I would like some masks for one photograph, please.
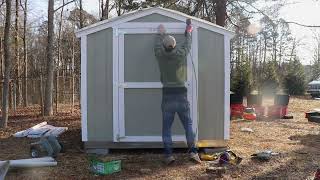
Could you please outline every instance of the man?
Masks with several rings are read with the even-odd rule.
[[[187,89],[185,85],[185,81],[187,72],[187,57],[191,48],[191,36],[192,28],[191,23],[186,23],[188,24],[185,31],[185,39],[181,46],[177,47],[175,38],[173,36],[167,35],[165,27],[161,24],[158,28],[159,33],[157,37],[154,49],[161,74],[161,81],[163,85],[163,89],[162,106],[161,104],[163,120],[162,135],[165,153],[165,163],[169,165],[175,161],[175,159],[172,154],[172,138],[171,129],[174,119],[175,113],[177,113],[182,123],[186,133],[186,137],[191,159],[192,160],[197,163],[201,163],[195,144],[195,134],[192,127],[192,121],[190,115],[190,106],[187,97]]]

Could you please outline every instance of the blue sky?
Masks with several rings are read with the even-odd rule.
[[[287,21],[293,21],[304,24],[313,25],[320,25],[320,1],[312,0],[287,0],[287,2],[295,2],[292,4],[287,6],[281,10],[280,16]],[[298,48],[298,54],[303,64],[309,64],[312,59],[312,51],[315,44],[313,36],[313,31],[317,30],[320,34],[320,28],[313,28],[315,29],[301,27],[296,25],[290,24],[290,27],[294,36],[300,41],[302,45]],[[31,13],[29,19],[46,19],[47,12],[47,0],[32,0],[29,1]],[[98,0],[83,0],[83,6],[85,10],[92,14],[98,15]],[[56,0],[56,4],[60,3]]]

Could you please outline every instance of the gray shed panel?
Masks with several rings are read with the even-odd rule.
[[[150,15],[149,15],[129,21],[130,22],[181,22],[181,21],[171,18],[167,16],[160,15],[160,14],[155,13]]]
[[[224,139],[224,83],[225,82],[224,69],[225,64],[224,57],[224,36],[220,34],[201,28],[199,28],[198,33],[198,45],[199,43],[198,52],[199,90],[199,108],[198,106],[199,114],[199,140]]]
[[[88,35],[87,42],[87,108],[88,116],[87,114],[88,141],[109,141],[113,140],[113,89],[112,85],[113,79],[113,41],[113,32],[111,28],[104,30]]]
[[[126,82],[159,82],[160,73],[154,52],[153,47],[153,42],[156,36],[151,34],[150,35],[142,34],[126,34],[124,38],[125,38],[124,53],[125,62],[125,66],[124,77]],[[139,45],[136,43],[139,42]]]
[[[125,65],[124,70],[124,74],[125,82],[160,82],[160,73],[158,63],[154,54],[154,44],[157,34],[127,34],[123,37],[125,38],[124,51],[124,56],[125,60],[124,65]],[[179,34],[172,35],[175,37],[178,43],[182,43],[185,35]],[[136,43],[139,42],[139,45]]]
[[[126,89],[125,92],[125,134],[128,136],[162,136],[162,116],[161,109],[162,89]],[[184,135],[184,130],[182,125],[176,114],[174,122],[172,126],[172,135]]]

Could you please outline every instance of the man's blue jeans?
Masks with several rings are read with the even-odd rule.
[[[168,156],[172,155],[172,138],[171,127],[173,123],[175,115],[175,113],[177,113],[182,124],[185,130],[188,147],[189,147],[190,151],[196,153],[197,151],[196,147],[195,146],[195,134],[192,128],[192,124],[193,124],[192,120],[190,116],[190,105],[187,98],[187,93],[180,93],[176,94],[163,94],[162,103],[162,107],[161,105],[163,118],[162,136],[164,145],[165,155]]]

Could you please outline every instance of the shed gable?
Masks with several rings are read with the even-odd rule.
[[[162,8],[148,8],[131,12],[118,17],[102,21],[91,25],[81,29],[76,32],[77,37],[85,36],[111,27],[114,27],[120,24],[128,22],[184,22],[188,18],[192,19],[194,26],[201,27],[208,30],[231,37],[234,36],[234,33],[224,28],[212,23],[199,18],[193,17],[183,13],[176,11],[168,9]]]

